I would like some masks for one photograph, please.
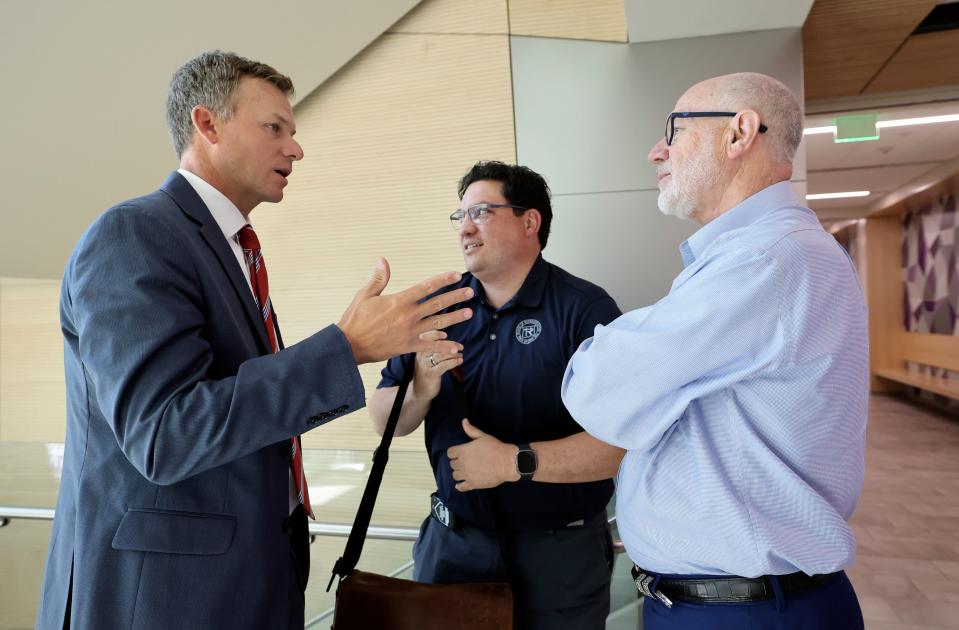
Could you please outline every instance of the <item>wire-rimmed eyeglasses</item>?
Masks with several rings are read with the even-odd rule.
[[[479,203],[464,209],[457,209],[449,216],[453,229],[457,231],[461,229],[468,215],[470,221],[477,225],[481,225],[487,222],[495,213],[490,209],[503,208],[511,208],[515,210],[521,210],[525,212],[529,208],[510,204],[499,204]]]
[[[697,112],[693,112],[673,112],[668,115],[666,123],[665,137],[667,146],[671,146],[673,141],[676,129],[675,124],[675,119],[680,118],[717,117],[735,117],[739,112],[723,112],[709,111]],[[765,124],[760,124],[759,133],[765,133],[768,129]]]

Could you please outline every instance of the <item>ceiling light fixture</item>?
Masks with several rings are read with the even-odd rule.
[[[870,195],[870,191],[851,191],[847,192],[826,193],[816,194],[806,194],[806,200],[815,200],[834,199],[845,198],[864,197]]]
[[[879,121],[875,124],[877,128],[895,127],[917,125],[959,121],[959,114],[951,114],[947,115],[931,116],[895,120]]]
[[[829,126],[825,126],[805,128],[803,134],[804,135],[810,135],[830,133],[835,133],[838,128],[834,125]]]
[[[902,119],[877,121],[876,126],[877,129],[917,125],[950,122],[959,122],[959,114],[942,115]],[[827,126],[822,126],[805,128],[803,134],[808,135],[824,134],[829,133],[835,134],[837,130],[837,125],[831,125]]]

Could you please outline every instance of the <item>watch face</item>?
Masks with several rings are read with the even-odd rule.
[[[534,452],[530,450],[520,450],[517,454],[517,468],[519,473],[523,475],[533,474],[536,470],[536,461]]]

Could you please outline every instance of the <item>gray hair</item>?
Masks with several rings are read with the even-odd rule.
[[[781,82],[772,77],[757,73],[737,73],[721,77],[718,89],[720,107],[733,111],[752,109],[758,113],[762,122],[769,129],[766,133],[770,157],[780,164],[791,164],[803,136],[804,121],[801,106],[793,92]]]
[[[242,57],[234,53],[217,51],[203,53],[189,60],[174,73],[167,93],[166,119],[177,155],[181,156],[191,143],[194,131],[191,114],[194,107],[201,106],[208,108],[223,120],[230,120],[234,110],[234,94],[242,78],[246,76],[263,79],[271,83],[289,97],[293,96],[293,84],[290,78],[280,73],[269,65]]]

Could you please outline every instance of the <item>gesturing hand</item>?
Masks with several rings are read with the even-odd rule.
[[[431,400],[437,396],[440,390],[443,374],[457,367],[463,363],[463,359],[460,345],[459,350],[450,353],[434,352],[418,352],[415,356],[414,376],[412,386],[416,397]],[[431,331],[420,335],[420,339],[428,342],[440,340],[446,335],[441,331]]]
[[[462,276],[456,272],[449,272],[432,277],[395,294],[381,295],[389,280],[390,270],[387,260],[380,258],[371,279],[357,294],[343,315],[338,325],[350,343],[357,364],[381,361],[394,356],[411,352],[439,355],[456,353],[460,348],[459,344],[445,340],[445,333],[439,332],[431,336],[421,337],[422,333],[439,330],[468,319],[472,316],[472,310],[465,308],[440,315],[435,313],[473,297],[473,290],[467,287],[444,293],[419,303],[423,299],[443,287],[458,281]]]
[[[516,445],[505,443],[473,426],[468,419],[463,419],[463,429],[472,441],[447,449],[447,455],[450,461],[453,479],[458,482],[454,487],[460,491],[467,491],[495,487],[505,482],[519,480],[520,476],[516,469],[515,460],[517,449]]]

